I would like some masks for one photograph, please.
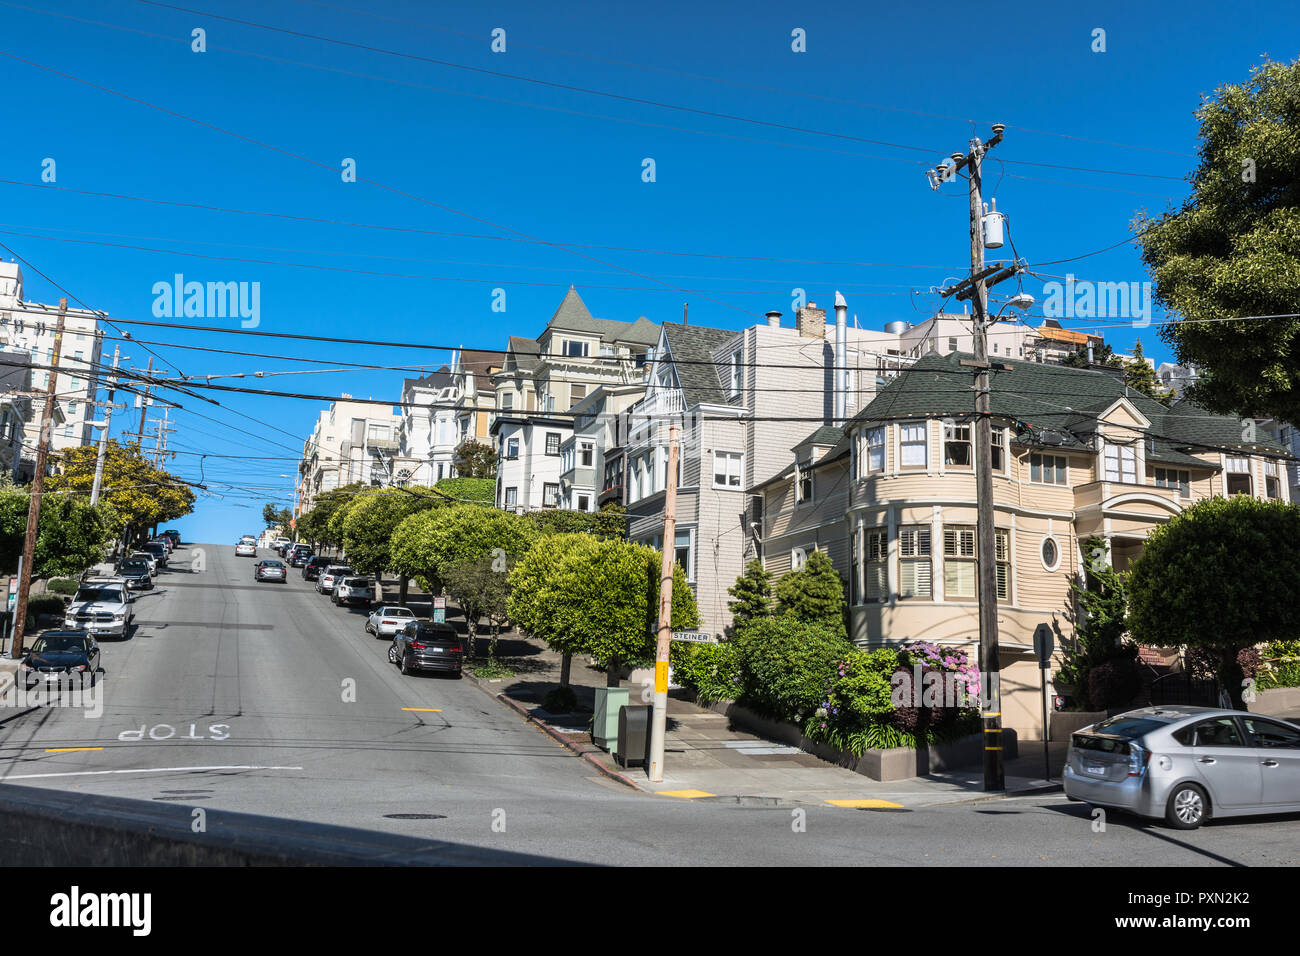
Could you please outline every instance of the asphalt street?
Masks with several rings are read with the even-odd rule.
[[[1300,816],[1223,821],[1188,834],[1112,813],[1099,831],[1088,809],[1057,794],[898,810],[862,810],[815,806],[751,806],[640,794],[606,779],[469,681],[437,675],[403,677],[385,657],[389,644],[364,633],[365,612],[337,608],[292,569],[287,584],[255,583],[252,558],[235,558],[233,546],[183,547],[135,606],[137,626],[128,640],[103,640],[102,714],[93,706],[8,707],[0,710],[0,774],[5,782],[201,807],[210,815],[235,811],[369,829],[574,861],[616,864],[761,865],[1280,865],[1300,862]]]

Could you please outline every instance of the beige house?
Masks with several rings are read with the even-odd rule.
[[[345,395],[320,414],[311,434],[305,442],[296,480],[297,514],[308,512],[319,494],[356,482],[372,486],[387,486],[396,482],[396,465],[399,448],[398,434],[402,419],[392,408],[369,402],[352,401],[350,395]]]
[[[1064,639],[1072,635],[1070,582],[1089,561],[1103,561],[1123,570],[1138,556],[1150,531],[1201,498],[1238,493],[1288,500],[1283,470],[1284,447],[1262,435],[1244,443],[1242,423],[1183,402],[1166,409],[1106,371],[1084,370],[1025,361],[994,375],[992,387],[996,560],[1004,724],[1030,737],[1040,733],[1039,677],[1032,653],[1032,634],[1038,623],[1050,623]],[[765,567],[779,576],[795,568],[812,549],[825,551],[847,583],[851,638],[864,646],[892,645],[918,640],[978,648],[972,376],[955,355],[922,357],[842,429],[820,429],[796,446],[783,473],[751,489],[762,499],[762,555]],[[1095,534],[1106,544],[1094,554],[1084,554],[1085,542]]]

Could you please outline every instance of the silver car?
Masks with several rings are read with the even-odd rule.
[[[343,577],[353,575],[354,571],[351,567],[344,565],[329,565],[322,569],[316,581],[316,590],[321,593],[328,594],[332,596],[335,586]]]
[[[390,605],[386,605],[375,609],[368,615],[365,630],[379,638],[391,638],[408,624],[416,618],[413,612],[405,607]]]
[[[1143,708],[1103,720],[1072,735],[1063,777],[1065,794],[1072,800],[1165,820],[1176,829],[1195,829],[1208,819],[1232,816],[1300,812],[1300,726],[1278,719],[1238,711],[1192,706]]]

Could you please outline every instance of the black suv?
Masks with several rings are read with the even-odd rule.
[[[315,555],[306,558],[302,566],[302,575],[305,580],[316,580],[323,568],[329,565],[330,561],[322,556]],[[300,559],[301,556],[295,554],[291,562],[292,563]]]
[[[148,590],[154,588],[149,564],[146,560],[128,558],[122,560],[117,566],[117,575],[125,580],[128,588],[139,590]]]

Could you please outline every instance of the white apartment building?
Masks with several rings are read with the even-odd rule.
[[[356,482],[370,486],[387,486],[397,481],[399,443],[397,438],[402,417],[390,408],[367,402],[360,402],[345,394],[342,399],[331,404],[328,410],[321,412],[310,436],[305,442],[297,482],[299,513],[308,511],[319,494]]]
[[[97,418],[95,405],[99,384],[98,367],[101,355],[102,337],[98,314],[82,309],[68,308],[65,315],[56,386],[56,399],[62,419],[54,428],[51,445],[55,451],[82,446],[95,440],[90,423]],[[43,393],[49,382],[48,366],[53,362],[54,342],[58,311],[57,306],[25,301],[23,297],[23,274],[19,264],[0,262],[0,348],[27,353],[33,366],[29,388]],[[45,398],[33,398],[25,443],[34,448]]]
[[[609,499],[621,504],[621,498],[611,498],[606,495],[617,485],[621,485],[621,459],[629,422],[626,412],[645,395],[645,386],[635,385],[598,388],[572,408],[574,431],[561,445],[560,508],[567,510],[594,512]]]
[[[459,443],[455,404],[460,396],[456,381],[449,368],[444,366],[420,378],[403,380],[402,407],[398,435],[399,452],[408,483],[427,485],[453,475],[455,450]]]
[[[573,434],[572,419],[546,416],[536,413],[525,416],[512,415],[498,412],[489,431],[499,455],[496,484],[496,505],[503,509],[520,512],[545,508],[559,508],[561,501],[562,446]]]

